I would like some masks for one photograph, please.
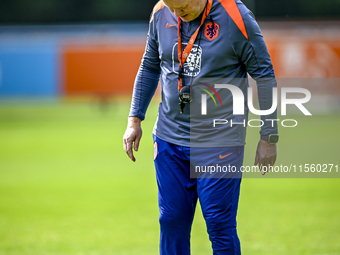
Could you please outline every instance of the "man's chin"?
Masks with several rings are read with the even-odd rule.
[[[187,22],[189,22],[193,20],[192,17],[188,16],[190,15],[185,15],[184,17],[180,17],[182,21]]]

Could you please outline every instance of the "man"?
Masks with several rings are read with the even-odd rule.
[[[190,254],[190,233],[197,200],[199,198],[214,254],[240,254],[240,245],[236,230],[236,218],[241,178],[240,174],[230,175],[232,171],[221,172],[217,175],[211,176],[204,170],[214,165],[218,167],[223,166],[240,171],[243,161],[247,116],[247,100],[242,101],[246,114],[240,116],[233,113],[233,94],[222,86],[215,85],[221,80],[224,84],[231,84],[241,90],[246,96],[248,83],[247,72],[256,80],[261,111],[270,109],[272,104],[272,89],[276,84],[274,72],[268,52],[259,28],[252,14],[240,0],[163,0],[156,4],[151,16],[146,48],[135,82],[131,108],[128,120],[128,126],[123,139],[125,151],[132,161],[136,161],[132,150],[137,151],[142,134],[141,124],[148,106],[155,91],[160,75],[162,87],[162,100],[154,129],[155,163],[158,191],[160,232],[160,254]],[[276,119],[276,112],[261,117],[264,124],[261,129],[261,137],[256,152],[255,163],[261,167],[274,165],[276,158],[277,126],[275,121],[264,121],[268,119]],[[211,118],[227,119],[236,125],[221,125],[212,127]],[[206,108],[215,110],[209,116],[204,110],[196,112],[200,109],[201,98],[206,100]],[[213,91],[219,98],[219,106],[209,91]],[[209,99],[198,91],[209,93]]]

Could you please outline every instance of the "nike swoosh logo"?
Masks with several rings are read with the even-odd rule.
[[[167,22],[166,26],[167,28],[175,26],[177,26],[177,24],[173,24],[169,25]]]
[[[230,153],[228,154],[224,156],[223,157],[220,153],[219,158],[222,159],[223,159],[231,155],[233,153]]]

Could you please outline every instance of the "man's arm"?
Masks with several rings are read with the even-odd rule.
[[[263,176],[266,172],[268,172],[270,166],[272,166],[275,164],[277,155],[277,151],[276,144],[270,144],[266,141],[265,141],[261,139],[260,140],[257,147],[254,166],[255,165],[259,164],[259,168]],[[267,167],[266,171],[262,170],[263,165]]]
[[[124,149],[130,159],[134,162],[136,161],[135,156],[134,158],[133,150],[138,151],[140,140],[142,136],[141,120],[137,117],[129,117],[128,120],[128,125],[124,135],[123,140]]]
[[[128,125],[123,138],[123,143],[124,149],[130,159],[134,162],[136,161],[132,150],[138,151],[139,145],[142,135],[141,121],[144,120],[146,111],[154,94],[158,84],[160,72],[160,63],[157,44],[154,33],[155,29],[155,18],[150,23],[146,46],[142,61],[135,80],[131,105],[128,121]]]
[[[267,110],[271,108],[272,104],[272,94],[273,88],[277,86],[277,84],[274,71],[269,54],[260,29],[253,15],[250,11],[243,9],[245,7],[239,6],[244,10],[241,10],[248,36],[248,41],[245,37],[242,41],[244,42],[238,44],[239,53],[241,54],[241,60],[246,67],[247,71],[256,81],[258,92],[258,97],[261,110]],[[265,174],[262,167],[266,166],[268,172],[269,166],[274,166],[277,155],[277,151],[276,144],[271,144],[264,140],[260,139],[257,147],[254,165],[259,165],[260,171]],[[275,110],[272,114],[261,116],[261,118],[264,124],[261,128],[260,135],[262,136],[274,134],[278,134],[277,124],[276,121],[265,121],[268,119],[277,119],[277,111]]]

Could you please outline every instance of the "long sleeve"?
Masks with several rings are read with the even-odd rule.
[[[132,99],[130,111],[129,116],[134,116],[138,117],[143,120],[144,120],[147,109],[154,94],[158,84],[160,72],[160,63],[156,40],[154,32],[155,20],[152,20],[150,23],[146,46],[142,61],[140,66],[135,80]]]
[[[236,50],[240,57],[241,61],[252,78],[256,80],[258,94],[258,98],[261,110],[267,110],[271,108],[273,103],[272,96],[273,98],[272,91],[277,85],[274,71],[269,54],[260,29],[252,13],[244,7],[240,7],[244,9],[240,12],[244,13],[243,18],[248,37],[248,39],[243,36],[238,36],[238,41],[235,42]],[[275,110],[272,114],[260,116],[264,123],[260,132],[261,135],[274,134],[278,133],[277,125],[276,121],[265,121],[268,119],[277,119],[277,111]]]

